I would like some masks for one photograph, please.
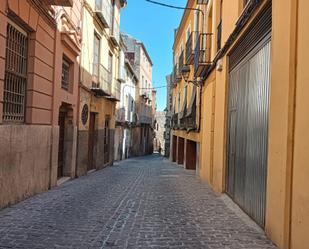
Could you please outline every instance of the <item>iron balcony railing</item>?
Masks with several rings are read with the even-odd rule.
[[[174,84],[176,84],[181,81],[181,73],[180,68],[178,63],[177,62],[174,66],[174,73],[173,71],[174,75],[173,77],[174,79]]]
[[[111,28],[112,26],[112,7],[111,0],[96,0],[95,3],[95,12],[98,17],[102,23],[105,28]]]
[[[113,101],[120,101],[121,89],[121,83],[117,80],[115,78],[114,83],[112,88],[111,97],[109,99]]]
[[[181,118],[180,120],[179,118],[179,129],[183,129],[182,130],[186,129],[186,119],[185,118]]]
[[[210,57],[211,42],[212,34],[208,33],[204,33],[200,34],[196,43],[195,49],[194,60],[194,71],[195,77],[198,77],[209,68],[211,64]]]
[[[125,56],[123,51],[120,51],[119,56],[118,74],[118,75],[117,79],[121,82],[124,83],[126,81],[125,77],[126,79],[125,66]]]
[[[196,107],[193,107],[191,112],[190,115],[185,116],[179,120],[179,128],[182,129],[187,129],[185,130],[192,129],[196,129],[197,126],[196,121]]]
[[[92,86],[91,90],[95,92],[97,95],[104,96],[109,96],[111,95],[112,75],[102,64],[98,63],[94,63],[93,66],[92,82]]]
[[[222,19],[221,19],[217,28],[217,50],[218,52],[221,48],[222,32]]]
[[[184,65],[184,52],[182,51],[179,57],[179,68],[180,74],[181,76],[181,71]]]
[[[152,124],[152,118],[148,116],[144,115],[140,116],[140,123],[145,124]]]
[[[171,124],[173,129],[178,129],[179,128],[179,124],[178,113],[174,113],[176,114],[173,114],[171,121]]]
[[[126,121],[125,115],[126,111],[125,107],[120,107],[122,108],[118,108],[116,111],[116,122],[123,123]]]
[[[197,0],[197,4],[202,4],[207,5],[209,1],[210,0]]]
[[[119,46],[120,36],[120,25],[118,21],[114,16],[113,24],[110,36],[111,40],[114,44],[114,45]]]
[[[197,90],[196,86],[194,86],[188,105],[185,110],[180,117],[180,128],[183,129],[189,130],[196,129],[197,125],[196,120],[196,98]]]
[[[184,128],[188,130],[189,129],[196,129],[197,125],[196,118],[196,107],[194,103],[194,107],[193,105],[190,113],[190,114],[185,116],[182,120]]]
[[[186,43],[186,64],[188,65],[192,65],[194,61],[194,52],[195,44],[197,40],[198,36],[198,32],[196,31],[192,31]]]

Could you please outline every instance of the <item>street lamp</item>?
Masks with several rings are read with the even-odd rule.
[[[200,85],[201,87],[202,82],[203,81],[195,79],[193,80],[189,80],[190,70],[190,66],[186,65],[185,65],[182,67],[181,74],[186,83],[191,83],[199,87]]]

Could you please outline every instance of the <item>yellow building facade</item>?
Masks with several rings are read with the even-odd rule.
[[[306,249],[309,244],[309,204],[308,181],[309,173],[307,148],[309,147],[309,118],[302,112],[309,106],[307,81],[309,77],[307,68],[308,44],[309,36],[305,30],[308,19],[309,3],[304,0],[251,0],[247,1],[233,0],[229,1],[221,0],[197,1],[189,0],[179,27],[175,34],[174,51],[174,71],[172,96],[173,104],[171,160],[189,169],[195,169],[198,175],[210,185],[216,192],[226,193],[265,230],[267,234],[281,249]]]
[[[126,4],[126,0],[85,0],[82,17],[82,38],[83,42],[82,47],[81,63],[80,82],[80,116],[78,134],[77,175],[84,175],[89,171],[102,168],[113,163],[114,157],[114,152],[115,114],[116,103],[120,100],[120,92],[121,84],[124,80],[119,70],[120,42],[120,14],[121,10]]]

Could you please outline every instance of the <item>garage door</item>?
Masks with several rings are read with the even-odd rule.
[[[230,71],[229,94],[228,121],[228,139],[227,148],[228,154],[227,158],[226,191],[234,200],[244,210],[260,225],[264,227],[265,220],[267,165],[268,118],[269,104],[270,59],[271,37],[271,6],[268,6],[249,30],[250,30],[239,43],[237,47],[230,55]]]

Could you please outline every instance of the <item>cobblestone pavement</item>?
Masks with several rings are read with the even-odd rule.
[[[205,183],[201,183],[192,171],[186,171],[178,166],[172,164],[157,155],[146,157],[136,158],[124,161],[116,165],[66,183],[55,189],[28,199],[14,206],[0,211],[0,248],[24,248],[28,249],[67,248],[169,248],[181,249],[198,248],[239,249],[243,248],[250,249],[275,248],[262,232],[250,223],[247,218],[243,218],[220,197],[214,194]]]

